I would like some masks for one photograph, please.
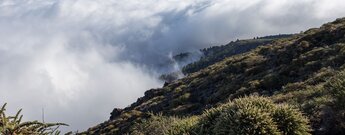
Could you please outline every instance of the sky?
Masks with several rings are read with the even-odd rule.
[[[298,33],[313,27],[318,27],[323,24],[345,16],[345,0],[339,0],[147,0],[143,1],[139,0],[0,0],[0,104],[8,102],[8,112],[13,113],[22,107],[25,120],[42,120],[42,109],[44,109],[45,122],[63,122],[71,125],[61,130],[68,131],[82,131],[108,119],[113,108],[117,107],[122,108],[128,106],[144,93],[147,89],[162,87],[163,83],[157,79],[160,74],[171,71],[176,67],[168,64],[172,55],[188,51],[193,51],[210,46],[225,44],[233,40],[283,33]]]

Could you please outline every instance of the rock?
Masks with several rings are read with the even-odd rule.
[[[120,115],[121,115],[123,109],[118,108],[114,108],[112,112],[111,111],[110,115],[111,113],[110,120],[112,120],[119,116]]]
[[[168,86],[170,83],[169,82],[165,82],[163,86],[164,87]]]

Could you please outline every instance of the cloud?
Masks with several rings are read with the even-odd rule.
[[[0,0],[0,103],[8,102],[10,112],[23,107],[26,119],[41,119],[41,109],[44,108],[47,121],[65,122],[71,125],[67,130],[83,130],[99,122],[106,120],[114,107],[125,107],[143,95],[144,91],[151,88],[160,87],[163,83],[156,79],[159,74],[170,71],[175,68],[164,65],[170,60],[172,54],[188,51],[195,51],[202,48],[226,43],[237,38],[247,38],[282,33],[295,33],[311,27],[317,27],[326,22],[331,21],[345,14],[345,2],[341,0],[233,0],[146,0],[145,2],[137,0]]]

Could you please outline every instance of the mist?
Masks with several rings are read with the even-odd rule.
[[[345,15],[345,1],[341,0],[203,0],[148,0],[144,2],[139,0],[0,0],[0,104],[8,102],[8,112],[13,113],[22,107],[25,120],[41,120],[43,108],[46,122],[67,122],[70,126],[63,129],[65,131],[81,131],[108,119],[113,108],[117,107],[121,108],[129,105],[150,88],[162,87],[163,83],[157,79],[160,74],[176,70],[176,66],[168,64],[172,55],[183,52],[192,51],[211,46],[225,44],[233,40],[283,33],[297,33],[312,27],[318,27],[322,24],[328,22]]]

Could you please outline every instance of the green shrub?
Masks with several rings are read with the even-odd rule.
[[[149,119],[146,119],[139,123],[137,123],[133,126],[132,130],[132,134],[135,135],[149,135],[150,133],[160,135],[164,135],[171,126],[171,121],[172,123],[173,119],[169,119],[161,116],[153,116]]]
[[[185,93],[183,94],[177,98],[172,101],[172,105],[175,106],[181,105],[182,104],[186,102],[187,102],[191,95],[190,93]]]
[[[309,134],[310,129],[307,118],[302,115],[298,110],[290,106],[286,105],[279,105],[275,104],[270,100],[266,98],[262,97],[254,96],[249,96],[251,97],[240,98],[233,101],[221,107],[220,115],[214,120],[216,121],[214,127],[209,129],[213,129],[213,134],[220,135],[253,135],[251,134],[260,135],[278,135],[282,134],[287,135],[304,135]]]
[[[198,117],[192,116],[193,117],[189,117],[182,119],[176,119],[178,120],[174,122],[176,123],[173,123],[172,130],[171,128],[168,132],[168,135],[194,135],[194,130],[195,126],[199,119]]]
[[[217,122],[213,131],[214,134],[219,135],[253,135],[251,134],[260,135],[277,135],[280,133],[275,122],[274,122],[268,110],[274,110],[275,106],[271,101],[265,98],[259,97],[247,97],[243,98],[237,99],[232,102],[230,102],[228,106],[222,111],[220,116],[216,120]]]
[[[57,130],[59,126],[63,125],[64,126],[68,126],[67,124],[61,123],[44,123],[36,121],[35,121],[22,122],[22,119],[23,115],[20,115],[21,110],[19,110],[15,116],[8,116],[5,114],[6,108],[5,109],[6,105],[5,103],[0,109],[0,134],[3,135],[50,135],[54,134],[55,135],[60,134],[60,131]]]
[[[190,135],[193,130],[191,129],[195,127],[194,125],[197,123],[198,119],[199,118],[195,117],[179,118],[170,116],[170,117],[159,115],[153,115],[152,117],[134,125],[131,130],[133,135]]]
[[[310,128],[308,124],[308,119],[301,114],[298,110],[290,106],[286,105],[280,105],[274,110],[273,114],[273,118],[274,120],[277,124],[279,130],[285,135],[303,135],[308,134],[308,133],[310,130]]]
[[[257,108],[241,108],[243,109],[235,110],[237,111],[231,110],[227,111],[227,113],[223,113],[218,119],[216,125],[213,132],[217,135],[247,135],[258,134],[276,135],[279,133],[275,124],[272,119],[268,113],[265,113],[261,110]]]
[[[194,133],[199,134],[208,134],[208,135],[213,133],[213,129],[215,124],[216,124],[216,118],[220,115],[223,108],[224,108],[222,105],[221,107],[213,108],[210,109],[205,111],[204,112],[200,117],[200,119],[197,125],[196,125]]]
[[[170,117],[159,115],[154,115],[150,118],[134,125],[132,129],[132,134],[137,135],[209,135],[213,134],[218,135],[308,135],[310,130],[307,118],[302,115],[297,109],[287,105],[277,105],[267,98],[255,96],[248,96],[250,97],[239,98],[215,108],[210,109],[205,111],[202,115],[184,118]]]
[[[335,111],[334,112],[336,113],[333,114],[336,119],[332,123],[332,133],[337,134],[344,134],[345,132],[345,71],[343,71],[338,74],[338,75],[334,77],[326,83],[325,88],[330,94],[333,98],[332,107],[333,107]]]
[[[325,85],[325,89],[335,98],[335,102],[334,105],[335,105],[337,109],[344,110],[345,108],[345,72],[341,72],[335,77],[331,80]]]

